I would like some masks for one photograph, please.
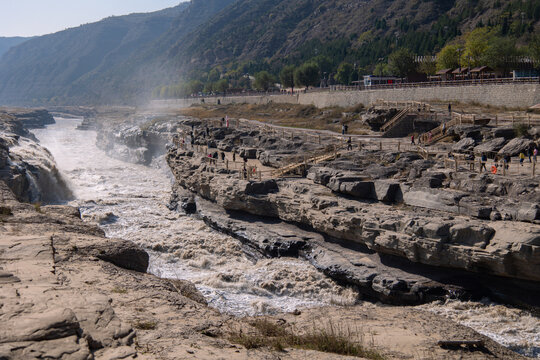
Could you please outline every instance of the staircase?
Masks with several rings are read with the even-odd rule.
[[[391,119],[382,125],[380,129],[381,132],[386,132],[396,125],[404,118],[405,118],[411,109],[410,107],[406,107],[400,111]]]
[[[290,164],[281,168],[277,169],[272,172],[272,177],[280,177],[292,172],[300,168],[309,164],[313,165],[325,161],[332,160],[340,156],[340,154],[337,150],[330,153],[325,154],[313,157],[301,162]]]

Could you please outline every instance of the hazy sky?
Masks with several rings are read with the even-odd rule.
[[[186,0],[0,0],[0,36],[27,36],[40,35],[55,32],[86,23],[97,21],[112,15],[122,15],[137,12],[146,12],[158,10],[176,5]]]

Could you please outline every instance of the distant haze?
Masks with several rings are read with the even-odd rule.
[[[25,37],[52,33],[83,24],[96,21],[109,16],[123,15],[136,12],[150,12],[177,5],[184,0],[60,0],[1,0],[0,5],[0,37],[25,36]]]

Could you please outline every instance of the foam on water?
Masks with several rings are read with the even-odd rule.
[[[482,334],[500,343],[513,350],[530,357],[540,358],[540,320],[527,311],[522,310],[495,303],[486,298],[479,302],[452,300],[448,300],[444,303],[440,302],[436,302],[424,305],[419,307],[451,319],[461,324],[472,328]]]
[[[54,156],[60,169],[68,180],[77,198],[73,204],[80,207],[83,219],[99,223],[109,237],[129,239],[150,250],[151,258],[149,271],[161,277],[185,279],[194,282],[211,305],[223,312],[238,315],[250,315],[291,311],[297,308],[336,304],[352,305],[357,301],[358,293],[350,289],[340,286],[316,270],[307,261],[296,259],[265,259],[254,262],[246,257],[236,239],[213,230],[202,221],[184,214],[172,212],[166,207],[171,192],[172,176],[163,158],[159,158],[149,167],[122,162],[109,157],[95,146],[96,133],[92,131],[75,131],[78,121],[57,118],[57,124],[35,131],[42,144],[49,149]]]
[[[223,312],[240,316],[273,313],[329,304],[354,304],[358,294],[350,289],[340,286],[317,271],[305,261],[297,259],[265,259],[254,263],[245,257],[238,241],[211,229],[203,222],[192,217],[169,211],[166,206],[170,194],[172,179],[163,159],[157,159],[151,167],[129,164],[109,157],[95,146],[96,132],[74,130],[79,121],[57,119],[57,124],[35,131],[36,135],[53,154],[59,168],[69,181],[77,199],[73,204],[81,207],[83,219],[100,223],[108,236],[129,239],[148,249],[150,253],[150,272],[161,277],[191,280],[203,294],[211,306]],[[434,303],[418,307],[448,317],[472,328],[507,346],[527,355],[540,357],[540,324],[538,319],[527,312],[488,302],[462,302],[449,300],[445,303]]]

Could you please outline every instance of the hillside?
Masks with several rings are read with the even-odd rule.
[[[520,44],[526,44],[532,35],[540,31],[540,0],[322,0],[194,0],[158,12],[107,18],[99,22],[32,39],[13,48],[0,59],[0,104],[45,104],[134,103],[147,100],[151,91],[164,85],[174,86],[183,80],[207,80],[210,69],[220,66],[221,73],[230,72],[237,74],[253,73],[263,69],[275,74],[286,64],[298,65],[317,58],[322,71],[335,72],[340,62],[347,61],[372,72],[375,63],[387,61],[389,53],[401,47],[407,47],[416,55],[433,55],[452,39],[477,27],[489,26]]]
[[[0,58],[12,47],[17,45],[31,38],[21,37],[0,37]]]
[[[235,4],[219,14],[179,47],[172,49],[171,53],[181,66],[188,67],[192,64],[211,66],[226,63],[232,60],[253,60],[270,58],[272,63],[279,63],[288,58],[294,62],[299,62],[324,53],[338,63],[345,59],[367,65],[387,56],[394,48],[406,46],[419,55],[428,55],[443,47],[446,42],[463,33],[483,25],[507,26],[506,35],[511,35],[526,41],[531,34],[540,30],[540,2],[536,0],[519,1],[511,0],[365,0],[358,1],[340,0],[301,0],[292,2],[284,0],[238,0]]]

